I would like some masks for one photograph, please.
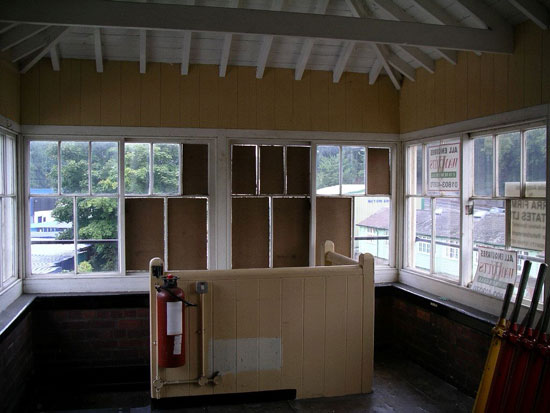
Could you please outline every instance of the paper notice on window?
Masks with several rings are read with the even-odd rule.
[[[444,144],[433,146],[428,146],[428,191],[460,191],[459,173],[460,157],[460,143],[453,143],[451,144]]]
[[[518,248],[537,251],[545,251],[545,224],[546,202],[539,200],[533,200],[521,199],[521,200],[511,200],[511,231],[510,238],[511,246]]]
[[[517,276],[517,252],[499,249],[479,247],[478,254],[478,264],[472,288],[475,291],[488,295],[500,298],[504,298],[508,282],[515,284]]]
[[[181,301],[176,302],[167,302],[167,335],[179,335],[183,334],[182,321],[182,314],[183,306]]]

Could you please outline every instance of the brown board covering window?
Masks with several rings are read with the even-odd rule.
[[[287,147],[287,194],[293,195],[304,194],[310,194],[310,147]]]
[[[206,199],[191,199],[173,198],[168,200],[168,268],[171,270],[198,270],[207,268],[207,203]]]
[[[309,265],[309,245],[310,223],[310,203],[309,199],[297,198],[275,198],[273,201],[273,267],[296,267]]]
[[[247,194],[256,195],[256,147],[252,146],[244,146],[234,145],[232,148],[232,194]]]
[[[368,188],[367,194],[390,194],[390,152],[388,149],[376,148],[368,148],[367,172]]]
[[[260,146],[260,194],[283,194],[284,190],[283,154],[283,147],[277,146]]]
[[[183,144],[183,195],[208,195],[208,145],[202,144]]]
[[[148,270],[150,260],[155,257],[164,258],[164,199],[125,199],[125,214],[126,266],[127,270]]]
[[[316,243],[317,247],[316,254],[316,265],[321,265],[321,251],[325,241],[330,240],[334,242],[336,252],[349,257],[351,256],[351,209],[352,203],[350,198],[339,198],[317,197],[316,202]]]
[[[268,198],[234,198],[232,201],[232,268],[267,268],[269,265],[269,203]]]

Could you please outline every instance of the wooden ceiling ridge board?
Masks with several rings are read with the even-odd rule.
[[[540,2],[536,0],[507,0],[528,18],[532,20],[539,27],[544,30],[548,30],[550,26],[550,13],[548,9]]]
[[[0,0],[3,22],[66,26],[103,27],[114,27],[131,29],[180,31],[184,30],[221,33],[267,35],[348,41],[353,41],[428,47],[457,50],[478,50],[486,52],[509,53],[513,52],[513,34],[500,30],[484,30],[475,28],[428,24],[411,21],[406,22],[376,19],[368,19],[368,25],[350,17],[241,8],[208,7],[153,3],[86,0],[75,2],[71,0]],[[456,0],[463,2],[472,0]]]

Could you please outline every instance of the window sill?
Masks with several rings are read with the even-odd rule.
[[[495,316],[500,314],[502,306],[502,300],[482,294],[465,287],[441,279],[430,277],[425,274],[407,269],[401,269],[399,272],[399,282],[436,296],[443,300],[451,300],[458,303]],[[523,304],[520,314],[520,319],[522,319],[528,308]]]
[[[20,278],[12,283],[0,292],[0,313],[2,313],[13,303],[22,295],[23,291],[22,283]]]
[[[149,278],[148,273],[133,273],[130,275],[111,275],[63,276],[34,276],[27,278],[23,281],[23,290],[25,294],[46,294],[69,293],[145,293],[149,291]]]

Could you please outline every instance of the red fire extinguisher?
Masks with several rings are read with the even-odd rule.
[[[171,368],[183,366],[185,362],[185,306],[197,306],[186,301],[183,290],[177,286],[178,277],[169,274],[161,278],[165,283],[161,286],[156,286],[157,294],[157,318],[158,340],[158,363],[159,367]]]

